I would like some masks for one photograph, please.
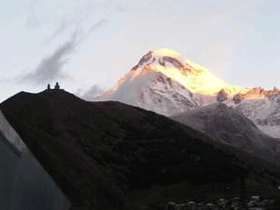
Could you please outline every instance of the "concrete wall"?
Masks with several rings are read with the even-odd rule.
[[[3,116],[0,111],[0,209],[3,210],[66,210],[70,208],[70,203],[68,200],[52,179],[46,172],[27,147]]]

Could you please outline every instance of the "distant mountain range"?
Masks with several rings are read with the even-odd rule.
[[[161,205],[171,200],[184,203],[186,198],[210,200],[222,196],[239,196],[242,180],[246,180],[247,195],[259,194],[265,197],[278,196],[277,181],[280,176],[280,168],[274,164],[258,158],[228,144],[220,143],[213,134],[212,139],[204,134],[180,123],[152,112],[118,102],[89,102],[81,99],[63,90],[47,90],[37,94],[32,94],[24,92],[19,93],[0,104],[2,112],[43,166],[69,198],[72,204],[72,210],[83,209],[108,210],[119,209],[138,210],[151,206]],[[264,144],[272,143],[267,148],[275,147],[275,142],[264,135],[256,140],[249,139],[249,145],[251,140],[257,144],[265,142],[263,138],[269,139]],[[241,117],[255,135],[256,128]],[[165,81],[169,84],[168,78],[162,77]],[[177,88],[181,87],[176,83],[172,83]],[[239,115],[233,118],[239,120]],[[228,109],[223,105],[221,109]],[[220,108],[219,104],[214,110]],[[233,131],[232,135],[236,135]]]
[[[280,138],[280,92],[276,87],[271,90],[266,90],[260,87],[242,87],[229,84],[214,75],[207,69],[192,62],[178,53],[169,49],[161,49],[150,51],[141,58],[139,62],[112,87],[108,90],[97,95],[93,100],[96,101],[105,101],[109,100],[118,101],[168,116],[194,110],[200,107],[219,102],[223,103],[242,113],[250,119],[265,133],[273,137]]]

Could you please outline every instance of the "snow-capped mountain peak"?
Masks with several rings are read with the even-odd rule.
[[[208,104],[214,100],[217,92],[223,88],[232,95],[242,90],[241,87],[230,85],[212,74],[209,70],[192,62],[175,51],[165,48],[147,52],[129,72],[119,79],[115,85],[97,97],[96,100],[114,100],[137,106],[146,109],[151,110],[164,115],[170,115],[191,109],[206,103]]]
[[[192,93],[183,86],[174,80],[166,76],[160,72],[150,71],[143,70],[143,71],[138,70],[136,71],[131,71],[120,79],[115,85],[103,94],[95,99],[98,100],[113,100],[136,106],[159,113],[165,115],[169,115],[177,113],[191,109],[198,105],[194,98]]]
[[[266,90],[261,87],[243,87],[231,85],[214,75],[207,69],[194,63],[179,53],[169,49],[166,48],[150,51],[143,56],[139,61],[129,72],[119,79],[115,85],[95,98],[95,100],[113,100],[122,102],[149,110],[168,116],[195,109],[201,106],[205,106],[216,102],[223,103],[242,113],[252,120],[264,132],[275,137],[280,137],[279,121],[280,117],[279,111],[280,107],[279,103],[280,91],[276,87],[271,90]]]
[[[232,95],[242,91],[243,88],[238,86],[230,85],[214,75],[207,69],[189,60],[188,58],[184,57],[177,52],[169,49],[164,48],[159,50],[150,51],[142,57],[137,65],[133,67],[131,71],[151,71],[160,72],[169,77],[175,80],[192,92],[202,94],[208,94],[213,95],[223,88],[228,90],[228,92]]]

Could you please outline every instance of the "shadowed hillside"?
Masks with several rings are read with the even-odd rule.
[[[194,195],[198,197],[207,197],[214,193],[208,187],[219,182],[220,189],[214,191],[218,194],[223,193],[227,183],[238,183],[239,178],[245,178],[265,184],[261,190],[276,194],[269,186],[276,186],[276,177],[280,175],[279,169],[273,165],[253,157],[233,147],[224,145],[214,141],[208,137],[184,125],[149,111],[116,102],[89,102],[82,100],[71,94],[62,90],[50,90],[35,94],[21,92],[5,101],[0,106],[6,117],[45,168],[70,199],[73,205],[73,209],[137,209],[142,205],[158,204],[167,200]],[[181,193],[174,197],[179,186],[185,186]],[[238,189],[232,193],[237,193]]]
[[[243,114],[238,112],[222,103],[218,103],[202,107],[198,108],[198,109],[183,113],[179,115],[173,116],[171,118],[195,129],[208,135],[217,141],[237,147],[264,159],[272,162],[279,165],[280,163],[280,155],[277,151],[280,144],[279,139],[273,138],[264,133],[249,119]]]

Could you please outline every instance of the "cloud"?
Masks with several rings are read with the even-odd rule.
[[[148,7],[155,5],[159,3],[162,3],[162,0],[153,0],[152,2],[151,0],[147,6]]]
[[[44,44],[48,44],[52,42],[56,37],[65,31],[70,24],[68,21],[64,20],[62,20],[58,28],[54,31],[52,35],[43,42]]]
[[[38,1],[34,0],[29,3],[29,13],[27,17],[26,23],[26,27],[29,28],[35,28],[40,26],[40,23],[38,19],[35,7],[35,5],[37,2]]]
[[[55,50],[51,55],[46,58],[42,59],[42,60],[36,69],[32,72],[26,75],[20,77],[20,82],[30,82],[37,85],[45,84],[52,81],[56,79],[63,79],[67,77],[67,74],[66,74],[62,71],[68,60],[64,58],[69,54],[73,53],[76,48],[78,44],[77,39],[77,32],[74,32],[70,40],[66,42]]]
[[[107,18],[104,18],[102,19],[93,25],[88,29],[88,33],[90,33],[94,31],[100,27],[104,24],[109,21]]]
[[[259,4],[262,0],[247,0],[248,7],[249,6],[255,6]]]
[[[125,10],[125,6],[121,3],[119,2],[116,7],[116,12],[124,12]]]
[[[79,94],[81,97],[82,98],[85,100],[89,101],[93,101],[97,95],[103,92],[104,91],[101,87],[97,85],[93,85],[92,87],[83,94],[79,93]]]

